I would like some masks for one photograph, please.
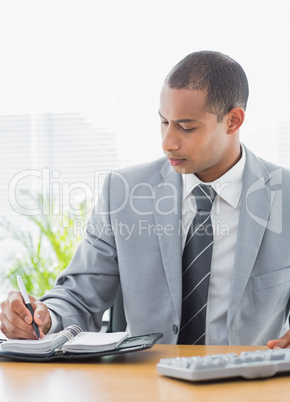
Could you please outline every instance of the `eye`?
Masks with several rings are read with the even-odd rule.
[[[183,132],[193,132],[196,128],[197,127],[189,128],[185,128],[180,126]]]
[[[162,122],[161,120],[161,124],[164,125],[168,125],[169,124],[168,121],[163,120]]]

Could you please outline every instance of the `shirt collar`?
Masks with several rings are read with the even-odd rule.
[[[246,154],[243,145],[241,144],[242,155],[238,162],[228,171],[222,176],[210,183],[204,183],[212,186],[218,195],[234,208],[236,209],[238,206],[242,191],[243,178],[243,174],[246,161]],[[193,174],[182,174],[183,186],[183,190],[182,199],[183,201],[189,196],[196,185],[203,183]]]

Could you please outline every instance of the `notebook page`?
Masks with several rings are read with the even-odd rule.
[[[39,340],[25,340],[11,339],[2,343],[0,348],[4,351],[15,353],[39,354],[43,353],[47,353],[51,352],[54,348],[54,341],[58,336],[58,334],[48,334],[50,335],[45,335],[43,339]]]
[[[13,339],[3,342],[5,344],[2,348],[3,351],[12,353],[21,354],[29,354],[33,355],[48,354],[62,347],[64,343],[81,333],[82,333],[82,329],[76,325],[70,325],[63,330],[58,333],[50,334],[46,335],[40,340],[23,340]]]
[[[68,352],[79,353],[86,352],[90,353],[102,351],[107,350],[111,350],[117,348],[123,340],[127,338],[130,335],[126,332],[104,333],[98,332],[84,332],[73,339],[69,341],[63,346],[63,350]]]

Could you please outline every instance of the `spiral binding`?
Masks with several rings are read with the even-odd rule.
[[[67,327],[63,330],[63,335],[67,337],[68,340],[72,340],[73,339],[77,336],[78,336],[82,333],[83,333],[82,329],[77,325],[71,325]]]
[[[61,331],[55,340],[55,351],[57,351],[67,342],[72,340],[77,336],[78,336],[83,332],[81,328],[77,325],[71,325],[67,327],[62,331]]]

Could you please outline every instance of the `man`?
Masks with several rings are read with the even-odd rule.
[[[290,253],[288,244],[290,236],[290,172],[259,159],[240,143],[239,132],[244,120],[248,94],[247,78],[241,66],[229,57],[217,52],[203,51],[190,54],[178,63],[167,76],[162,87],[159,112],[161,120],[162,146],[166,157],[149,164],[114,172],[106,179],[101,197],[88,225],[87,233],[69,266],[59,277],[54,288],[39,301],[31,297],[36,322],[40,328],[42,336],[49,331],[58,331],[70,324],[77,323],[85,330],[100,330],[103,312],[112,305],[121,283],[129,332],[133,335],[158,331],[165,334],[161,341],[167,343],[195,343],[220,344],[268,344],[270,348],[290,346],[289,316],[290,292]],[[1,306],[1,330],[9,337],[34,339],[30,315],[17,291],[12,291]],[[199,236],[195,239],[192,247],[188,247],[187,233],[197,217],[204,215],[209,226],[198,226],[208,233],[200,238],[207,240],[212,239],[194,259],[207,255],[207,263],[202,262],[201,271],[207,264],[209,269],[196,286],[186,275],[194,272],[192,262],[184,269],[182,254],[198,245]],[[193,195],[195,188],[209,189],[213,196],[205,196],[210,203],[211,211],[198,206],[198,196]],[[199,338],[193,341],[191,332],[201,325]],[[191,330],[191,325],[201,311],[203,316]],[[196,293],[207,281],[207,285],[195,300]],[[191,287],[186,295],[184,290],[189,282]],[[202,306],[193,314],[196,303]],[[184,313],[191,315],[184,320]],[[206,298],[201,303],[198,298]]]

